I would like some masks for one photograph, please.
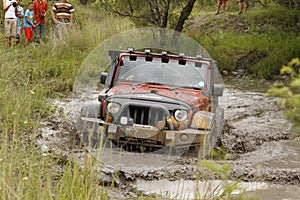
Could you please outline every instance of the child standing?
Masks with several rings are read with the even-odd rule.
[[[35,28],[35,24],[33,22],[34,18],[34,14],[33,10],[34,6],[33,2],[29,2],[31,3],[28,3],[28,8],[25,13],[24,18],[24,29],[26,38],[25,45],[26,46],[28,46],[29,42],[32,41],[33,37],[33,28]]]
[[[16,0],[17,6],[17,11],[16,15],[17,19],[16,24],[16,45],[18,46],[20,44],[21,36],[21,32],[22,18],[24,18],[24,11],[20,4],[20,0]]]

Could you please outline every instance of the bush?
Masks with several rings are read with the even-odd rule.
[[[287,116],[294,124],[297,128],[300,124],[300,62],[299,58],[295,58],[281,68],[280,73],[288,77],[287,81],[285,82],[276,83],[270,90],[269,88],[267,95],[270,96],[274,96],[278,97],[278,104],[283,108],[284,108]]]

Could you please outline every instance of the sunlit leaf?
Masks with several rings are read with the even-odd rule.
[[[290,66],[295,66],[293,65],[298,66],[300,65],[300,61],[299,58],[295,58],[291,60],[288,64]]]
[[[295,72],[293,68],[289,66],[283,66],[280,71],[281,74],[291,74],[291,75],[295,74]]]
[[[295,79],[290,83],[292,84],[290,84],[292,88],[295,88],[300,89],[300,79],[298,78],[299,79]]]
[[[289,97],[293,95],[293,93],[290,89],[289,87],[284,87],[280,88],[272,88],[268,90],[267,94],[270,96],[282,97],[283,98]]]

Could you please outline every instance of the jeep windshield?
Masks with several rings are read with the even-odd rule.
[[[127,82],[134,83],[135,86],[144,84],[159,85],[164,85],[173,87],[178,88],[183,88],[202,89],[207,88],[206,83],[210,81],[206,80],[208,71],[208,65],[205,63],[195,63],[198,61],[190,60],[185,60],[181,63],[178,58],[169,58],[166,60],[164,60],[160,57],[151,57],[151,59],[146,59],[146,56],[137,56],[131,57],[128,55],[122,55],[120,59],[115,78],[115,84],[122,82]]]

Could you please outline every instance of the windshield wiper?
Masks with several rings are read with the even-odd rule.
[[[146,85],[163,85],[163,84],[155,82],[140,82],[142,83],[137,83],[133,84],[133,86]]]
[[[201,88],[193,86],[181,86],[177,87],[169,88],[170,92],[171,91],[182,88],[192,89],[199,90],[203,90]]]

